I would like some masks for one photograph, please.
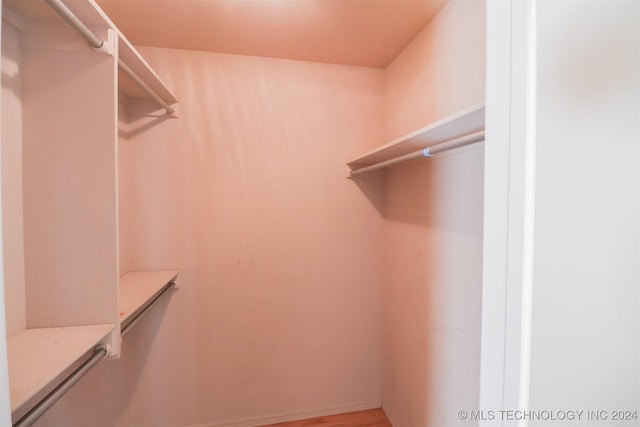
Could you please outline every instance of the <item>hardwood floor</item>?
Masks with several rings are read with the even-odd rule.
[[[262,427],[393,427],[387,418],[382,409],[373,409],[371,410],[361,411],[336,415],[319,417],[302,420],[266,425]]]

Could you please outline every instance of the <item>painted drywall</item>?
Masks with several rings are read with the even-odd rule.
[[[532,317],[530,407],[537,410],[585,410],[580,425],[637,425],[637,420],[621,421],[614,419],[613,410],[637,411],[640,398],[639,370],[639,245],[640,195],[639,190],[640,44],[640,5],[635,1],[617,2],[538,2],[537,18],[538,47],[535,240]],[[597,420],[589,411],[608,411],[606,420]],[[534,422],[530,425],[566,425],[565,421],[551,422]]]
[[[449,2],[399,55],[386,70],[385,88],[385,124],[386,139],[391,140],[411,132],[431,122],[458,112],[461,108],[484,101],[485,57],[485,6],[483,0],[454,0]]]
[[[477,408],[479,395],[479,379],[482,249],[483,152],[481,145],[471,147],[393,168],[387,171],[384,210],[385,303],[384,409],[396,427],[475,425],[458,420],[457,411]],[[385,96],[386,137],[390,140],[484,100],[484,2],[451,1],[387,69]]]
[[[129,254],[120,261],[131,269],[180,269],[180,289],[147,316],[123,342],[123,359],[103,362],[65,396],[37,425],[98,425],[153,426],[260,424],[272,420],[380,406],[382,397],[382,218],[364,194],[346,178],[346,160],[381,143],[383,70],[166,49],[142,48],[141,52],[180,100],[177,119],[157,118],[142,105],[127,105],[129,124],[120,134],[127,151],[130,181],[124,186],[130,216],[120,218],[121,231],[129,229]]]
[[[127,113],[127,105],[130,101],[120,97],[118,104],[118,263],[119,273],[121,276],[132,270],[131,259],[131,251],[133,246],[131,241],[132,235],[131,224],[131,209],[132,195],[130,191],[133,173],[132,166],[129,161],[130,157],[129,142],[129,121]]]
[[[117,86],[115,77],[116,61],[112,55],[95,55],[68,25],[35,25],[31,22],[22,43],[23,85],[23,187],[25,270],[27,313],[27,328],[107,323],[118,322],[117,263],[116,147],[117,129],[112,119],[116,111]],[[113,344],[116,354],[118,342]]]
[[[3,251],[6,311],[6,334],[10,336],[26,328],[26,308],[25,293],[23,200],[22,189],[22,82],[21,71],[22,57],[20,42],[19,18],[8,11],[4,14],[8,17],[2,21],[2,130],[2,203]]]

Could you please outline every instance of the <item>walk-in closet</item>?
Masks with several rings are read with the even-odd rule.
[[[535,28],[551,31],[562,10],[542,1],[410,0],[2,0],[2,90],[1,105],[2,249],[6,340],[0,340],[0,418],[17,426],[92,426],[251,427],[381,408],[393,427],[479,426],[492,410],[521,407],[532,384],[532,400],[552,409],[544,390],[570,390],[546,369],[549,333],[568,333],[543,286],[534,286],[557,258],[547,237],[562,232],[548,216],[548,200],[570,204],[578,199],[549,195],[564,188],[560,178],[545,187],[548,153],[541,141],[535,158],[535,136],[547,138],[549,118],[531,99],[548,108],[562,92],[544,83],[559,74],[544,67],[551,47]],[[605,263],[602,268],[620,267],[619,281],[609,285],[628,304],[617,311],[625,320],[607,319],[620,336],[635,336],[620,364],[631,373],[640,333],[631,320],[640,300],[631,286],[636,268]],[[640,21],[640,7],[628,1],[610,16],[596,8],[575,16],[578,23],[599,15],[632,34]],[[638,243],[638,191],[627,205],[631,234]],[[638,365],[630,383],[616,382],[627,396],[637,396]],[[608,176],[613,187],[638,173]],[[639,136],[628,115],[625,139]],[[616,158],[630,159],[638,147],[630,145]],[[603,356],[591,364],[605,370],[612,358]],[[589,253],[576,262],[599,268]],[[623,46],[627,54],[640,46],[640,38]],[[589,83],[576,78],[574,90],[580,93]],[[636,244],[616,248],[638,256]],[[582,351],[568,345],[567,358]],[[568,244],[563,254],[579,254]],[[534,242],[546,251],[532,253]],[[640,112],[629,98],[629,111]],[[634,168],[618,162],[623,172]]]

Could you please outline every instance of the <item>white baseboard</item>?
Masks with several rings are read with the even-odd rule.
[[[222,421],[184,426],[182,427],[257,427],[266,425],[317,417],[333,415],[364,410],[374,409],[382,407],[382,401],[374,401],[361,403],[306,411],[277,414],[263,417],[259,417]]]

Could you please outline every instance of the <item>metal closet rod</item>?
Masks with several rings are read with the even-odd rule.
[[[48,394],[11,427],[29,427],[33,424],[49,409],[72,387],[92,368],[101,360],[107,356],[108,352],[108,348],[105,344],[101,344],[94,348],[94,352],[92,356],[83,363],[63,381]],[[163,295],[164,295],[170,290],[175,288],[176,282],[172,279],[156,297],[152,299],[142,311],[121,330],[121,337],[124,338],[149,310],[157,304]]]
[[[483,130],[460,137],[426,148],[400,156],[375,164],[350,171],[350,177],[358,176],[358,175],[387,167],[399,163],[416,158],[429,157],[442,152],[472,144],[484,140],[485,131]]]
[[[51,7],[95,49],[99,49],[103,47],[105,41],[99,39],[61,0],[45,0],[47,4]],[[168,114],[174,114],[175,110],[154,91],[125,63],[119,58],[118,63],[119,67],[135,82],[157,102],[161,106],[166,110]]]
[[[166,294],[169,290],[174,289],[176,284],[175,280],[171,280],[159,294],[154,297],[140,313],[139,313],[127,324],[121,329],[121,337],[124,338],[132,329],[150,310],[153,307],[159,302],[162,296]]]
[[[12,426],[14,427],[29,427],[34,423],[49,409],[75,384],[92,368],[108,354],[107,345],[101,344],[96,347],[92,356],[84,362],[60,384],[56,387],[25,415]]]

